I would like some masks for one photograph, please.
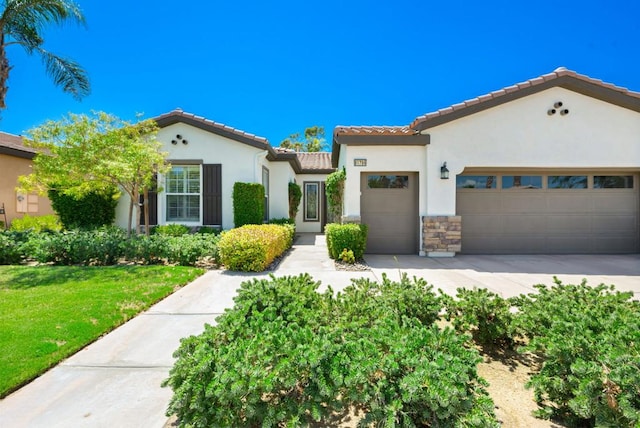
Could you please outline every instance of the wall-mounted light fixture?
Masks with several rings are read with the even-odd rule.
[[[447,167],[447,163],[445,161],[441,167],[440,172],[440,178],[443,179],[449,179],[449,171]]]

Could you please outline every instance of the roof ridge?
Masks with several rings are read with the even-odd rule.
[[[199,116],[192,113],[186,112],[180,108],[175,108],[175,109],[154,118],[152,118],[156,121],[174,116],[178,116],[191,119],[202,123],[243,137],[248,138],[268,144],[269,144],[268,139],[265,137],[259,136],[225,124],[208,119],[203,116]]]
[[[508,86],[502,88],[434,111],[426,113],[415,118],[409,126],[411,128],[415,128],[418,124],[435,118],[444,116],[467,108],[471,106],[477,105],[491,101],[499,100],[500,98],[527,88],[533,88],[539,85],[567,76],[595,85],[615,91],[634,98],[640,99],[640,92],[632,91],[625,87],[618,86],[614,84],[605,82],[577,72],[561,66],[549,73]]]

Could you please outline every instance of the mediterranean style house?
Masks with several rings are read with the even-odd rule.
[[[34,194],[25,195],[15,191],[18,184],[18,176],[31,174],[32,159],[37,155],[34,149],[24,146],[22,137],[4,132],[0,132],[0,220],[7,228],[13,219],[20,218],[26,214],[34,216],[54,214],[48,198]]]
[[[457,253],[632,253],[640,251],[640,204],[639,200],[640,144],[640,94],[561,68],[551,73],[418,117],[409,126],[387,127],[336,127],[333,140],[333,167],[347,169],[344,215],[348,221],[360,221],[369,225],[368,251],[387,253],[418,253],[431,256],[451,256]],[[403,186],[384,185],[399,180]]]
[[[330,153],[297,153],[272,147],[266,139],[180,110],[175,110],[154,118],[160,128],[157,138],[163,145],[162,150],[167,152],[171,168],[170,172],[159,178],[163,191],[150,197],[151,225],[176,223],[192,226],[206,225],[227,229],[233,228],[233,187],[235,182],[250,182],[263,184],[265,188],[265,219],[288,217],[288,182],[296,182],[303,188],[304,194],[302,203],[296,219],[297,230],[301,232],[322,232],[326,223],[326,214],[324,192],[324,182],[327,174],[332,172]],[[122,197],[116,212],[116,224],[125,228],[128,220],[128,198]]]
[[[550,73],[416,118],[406,126],[337,126],[333,132],[332,153],[295,153],[273,148],[266,139],[178,110],[155,118],[161,129],[158,135],[172,164],[172,171],[160,180],[164,190],[152,199],[156,224],[214,225],[227,229],[233,227],[232,188],[236,181],[261,183],[265,186],[266,218],[288,217],[287,185],[292,180],[302,185],[304,196],[296,221],[298,232],[322,232],[326,219],[324,184],[327,174],[339,168],[346,171],[342,222],[362,222],[369,225],[368,253],[418,254],[436,257],[467,253],[640,253],[640,94],[561,68]],[[126,227],[126,203],[121,203],[116,222]]]

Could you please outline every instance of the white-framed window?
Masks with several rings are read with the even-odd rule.
[[[199,223],[201,220],[201,169],[200,165],[173,165],[171,169],[165,176],[165,193],[166,197],[165,220],[170,223]]]

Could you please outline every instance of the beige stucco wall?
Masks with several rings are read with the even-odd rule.
[[[36,216],[54,214],[50,202],[47,197],[35,195],[27,195],[23,201],[18,200],[18,194],[15,189],[18,184],[18,177],[21,175],[27,175],[31,173],[32,160],[3,154],[0,154],[0,206],[4,203],[8,223],[10,224],[13,219],[20,218],[25,214]],[[0,215],[0,221],[4,221],[4,216]]]

